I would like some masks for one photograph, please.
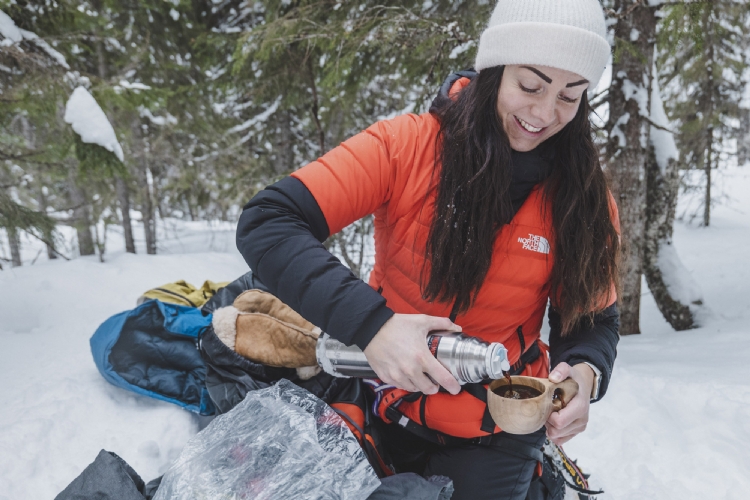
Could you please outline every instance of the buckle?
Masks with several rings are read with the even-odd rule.
[[[494,435],[490,434],[489,435],[472,438],[470,441],[471,444],[478,445],[487,446],[491,444],[493,439]]]

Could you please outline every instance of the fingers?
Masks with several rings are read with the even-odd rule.
[[[418,391],[411,391],[414,392],[421,392],[424,394],[434,394],[438,392],[439,388],[435,383],[433,383],[427,375],[424,373],[412,380]]]
[[[425,315],[408,315],[396,314],[388,320],[365,348],[364,352],[371,366],[382,381],[411,392],[421,392],[425,394],[435,394],[441,385],[454,395],[460,391],[460,385],[445,367],[429,352],[425,337],[432,331],[444,331],[461,332],[461,327],[453,323],[450,319]]]
[[[567,427],[580,418],[587,412],[574,397],[564,409],[552,413],[548,419],[548,423],[554,427],[560,429]]]
[[[559,444],[556,440],[565,439],[565,442],[586,429],[588,421],[588,412],[575,408],[569,406],[559,412],[554,412],[547,421],[547,434],[550,439]]]
[[[585,430],[587,426],[589,413],[589,404],[587,399],[582,393],[578,393],[568,404],[565,408],[557,412],[553,412],[546,422],[548,438],[557,444],[563,444]]]
[[[422,361],[424,373],[436,383],[444,388],[450,393],[456,395],[461,389],[460,384],[446,368],[433,356],[429,353]],[[431,316],[424,316],[425,324],[428,331],[444,331],[461,332],[463,329],[448,318]],[[436,392],[440,388],[432,384]]]
[[[547,424],[547,437],[557,444],[561,444],[571,439],[585,430],[587,426],[587,421],[581,419],[574,422],[569,426],[563,429],[558,429]]]
[[[578,427],[582,425],[585,427],[588,421],[588,413],[581,413],[581,412],[561,414],[568,409],[559,411],[551,414],[546,423],[549,429],[564,430],[569,428]]]
[[[461,388],[459,383],[447,369],[435,358],[428,352],[428,356],[425,360],[424,372],[438,384],[446,389],[450,393],[454,395],[460,393]],[[435,392],[437,392],[437,386]]]
[[[439,386],[445,387],[449,391],[454,390],[454,394],[460,390],[460,386],[447,369],[444,367],[425,349],[425,353],[420,353],[417,359],[417,363],[410,366],[401,366],[399,380],[396,385],[412,392],[421,392],[425,394],[436,394],[439,390]]]
[[[432,381],[425,373],[413,374],[408,375],[402,372],[402,376],[389,380],[382,379],[382,380],[399,388],[412,392],[420,392],[424,394],[436,394],[439,390],[439,386]]]
[[[425,315],[424,317],[426,326],[428,331],[436,331],[440,330],[444,331],[461,332],[462,328],[454,323],[448,318],[442,317],[429,316]]]
[[[561,382],[569,377],[571,368],[566,362],[560,362],[549,375],[549,380],[554,383],[558,383]]]

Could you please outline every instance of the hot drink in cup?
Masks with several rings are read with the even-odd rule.
[[[488,388],[488,405],[490,413],[496,423],[503,431],[513,434],[529,434],[541,428],[553,412],[561,409],[578,393],[578,385],[573,379],[569,378],[559,383],[552,383],[548,379],[522,376],[511,376],[493,381]]]

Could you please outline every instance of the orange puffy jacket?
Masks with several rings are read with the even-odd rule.
[[[375,213],[375,265],[368,284],[381,292],[389,307],[397,313],[417,313],[446,317],[451,313],[451,304],[424,301],[419,284],[425,258],[425,245],[432,219],[438,174],[435,170],[436,140],[439,129],[438,119],[430,114],[415,115],[410,114],[377,123],[343,143],[319,159],[292,174],[308,188],[321,208],[332,235],[362,217]],[[522,354],[522,343],[526,349],[534,343],[538,344],[543,354],[525,368],[523,375],[546,377],[549,372],[547,348],[540,339],[540,331],[550,291],[549,282],[555,252],[550,207],[545,203],[542,188],[536,186],[510,223],[501,229],[495,241],[492,264],[473,305],[467,313],[458,315],[455,321],[468,334],[490,342],[502,342],[508,350],[510,362],[515,363]],[[453,436],[470,438],[488,434],[480,429],[486,405],[465,390],[455,396],[442,392],[411,402],[401,399],[406,391],[395,390],[383,398],[380,414],[385,419],[385,407],[400,400],[398,410],[415,422]]]

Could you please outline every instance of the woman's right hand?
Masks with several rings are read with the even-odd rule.
[[[435,394],[439,389],[435,382],[452,394],[457,394],[460,390],[460,384],[451,374],[428,350],[426,338],[431,331],[446,331],[461,332],[461,327],[453,323],[450,319],[419,314],[394,314],[381,328],[364,350],[365,355],[370,365],[382,381],[408,391]]]

